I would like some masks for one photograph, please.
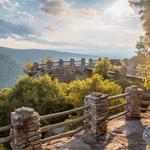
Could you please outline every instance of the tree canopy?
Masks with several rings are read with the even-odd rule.
[[[143,26],[145,31],[145,43],[149,48],[150,46],[150,0],[129,0],[130,5],[138,9],[138,10],[140,17],[141,21],[143,22]]]

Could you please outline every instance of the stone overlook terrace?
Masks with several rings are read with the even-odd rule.
[[[96,63],[101,60],[101,58],[94,60],[90,58],[87,62],[84,57],[80,60],[69,59],[71,60],[69,61],[65,61],[61,59],[58,61],[54,61],[54,62],[49,60],[45,63],[39,64],[41,63],[34,63],[32,64],[32,68],[33,69],[29,70],[24,69],[24,72],[30,76],[37,76],[42,75],[46,73],[51,75],[52,77],[56,77],[61,81],[65,82],[65,76],[83,75],[87,77],[91,77],[92,75],[92,73]],[[123,66],[120,73],[123,77],[132,78],[140,80],[141,80],[144,78],[142,77],[146,75],[146,70],[144,69],[132,69],[128,66]],[[120,60],[115,59],[111,59],[108,61],[110,61],[112,65],[118,65],[120,64]],[[115,72],[111,71],[107,72],[110,76],[115,75]]]
[[[150,116],[149,109],[143,108],[143,104],[149,106],[150,102],[142,100],[144,91],[136,86],[127,87],[124,93],[118,95],[112,96],[102,93],[93,93],[85,97],[84,102],[84,106],[70,110],[47,115],[41,116],[31,108],[22,107],[17,109],[11,113],[11,124],[7,126],[0,128],[0,133],[7,131],[9,131],[9,136],[0,138],[0,143],[4,143],[9,142],[12,150],[51,150],[55,149],[66,150],[66,149],[73,150],[120,150],[118,149],[127,150],[145,150],[150,144],[150,126]],[[79,117],[67,121],[49,125],[41,127],[41,121],[44,120],[53,119],[62,116],[80,112],[81,110],[83,113],[83,115]],[[78,125],[76,128],[56,135],[44,137],[42,134],[64,126],[69,126],[74,124]],[[114,106],[110,106],[110,101],[119,98],[125,98],[125,103]],[[124,111],[112,116],[108,116],[111,110],[121,108],[119,107],[124,107]],[[145,113],[141,113],[142,110]]]

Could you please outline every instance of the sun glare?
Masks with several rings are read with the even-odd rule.
[[[112,14],[114,16],[119,18],[127,14],[132,13],[133,13],[133,9],[129,7],[128,1],[126,0],[118,0],[112,4],[113,5],[109,7],[106,11],[106,13]]]

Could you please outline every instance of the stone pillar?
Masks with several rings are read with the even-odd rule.
[[[85,67],[85,58],[82,58],[81,61],[81,66]]]
[[[106,133],[107,129],[107,123],[108,105],[108,101],[107,97],[109,97],[105,94],[99,93],[94,92],[96,93],[92,93],[92,94],[85,97],[84,104],[85,106],[89,106],[89,108],[83,113],[88,114],[90,114],[90,119],[85,120],[85,123],[90,125],[90,128],[87,130],[92,134],[96,137],[96,138],[105,133]]]
[[[39,64],[38,63],[34,63],[33,66],[33,71],[37,71],[39,67]]]
[[[51,69],[53,65],[53,62],[49,60],[47,62],[47,69]]]
[[[126,107],[126,111],[128,112],[126,115],[127,120],[129,118],[139,118],[140,116],[141,111],[140,108],[141,100],[143,96],[143,90],[139,88],[136,87],[138,86],[130,86],[132,87],[127,87],[125,91],[127,94],[129,91],[130,95],[128,96],[126,96],[127,103],[128,103]]]
[[[40,118],[38,113],[36,112],[31,108],[26,107],[22,107],[15,110],[15,112],[12,112],[11,115],[11,122],[13,127],[10,131],[11,141],[11,146],[12,150],[41,150],[41,136],[39,126],[40,128]]]
[[[70,59],[70,66],[73,67],[75,66],[75,60],[74,59]]]
[[[126,71],[126,66],[124,64],[121,69],[121,76],[124,80],[126,78],[127,70]]]
[[[61,58],[59,61],[59,67],[62,67],[64,62],[63,61]]]
[[[89,67],[94,67],[93,59],[90,58],[89,61]]]

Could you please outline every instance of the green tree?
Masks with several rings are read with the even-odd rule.
[[[150,66],[147,66],[147,74],[144,80],[144,87],[148,90],[150,90]]]
[[[66,101],[70,103],[76,107],[83,106],[84,102],[84,99],[86,95],[88,95],[93,92],[101,92],[110,95],[115,95],[121,93],[122,93],[122,88],[117,84],[108,80],[103,80],[105,79],[101,76],[97,74],[94,74],[92,78],[88,78],[84,80],[80,80],[72,81],[72,82],[68,84],[67,89]],[[110,105],[115,105],[123,102],[122,98],[117,100],[112,100],[110,103]]]
[[[107,58],[104,58],[102,59],[95,64],[95,68],[94,73],[100,74],[101,75],[105,78],[108,78],[108,70],[109,72],[112,68],[112,66],[110,62]]]
[[[143,27],[145,31],[145,46],[146,44],[149,48],[150,46],[150,1],[148,0],[129,0],[130,5],[134,7],[138,8],[140,16],[140,18],[143,23]]]
[[[23,77],[21,78],[17,81],[15,86],[11,89],[3,89],[0,93],[0,124],[3,125],[9,123],[10,119],[10,113],[15,109],[22,106],[31,107],[35,109],[38,113],[39,111],[40,115],[53,113],[66,110],[69,109],[70,105],[68,105],[65,101],[63,89],[61,87],[61,83],[60,83],[56,80],[52,80],[50,76],[48,75],[44,75],[44,76],[32,78],[30,77]]]

